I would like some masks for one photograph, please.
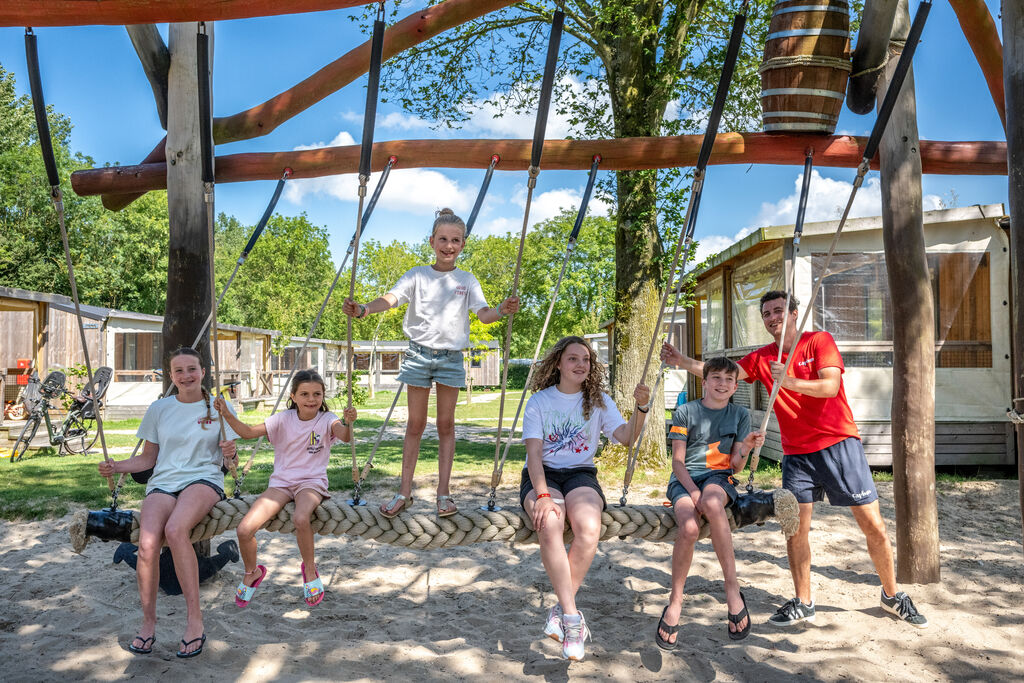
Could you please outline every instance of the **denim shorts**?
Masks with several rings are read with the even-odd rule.
[[[571,491],[577,488],[586,487],[594,489],[601,496],[603,509],[607,508],[605,496],[597,478],[597,467],[583,467],[563,469],[549,468],[545,466],[544,471],[545,478],[548,486],[565,496]],[[523,468],[520,489],[520,502],[525,508],[525,501],[527,496],[534,488],[528,469]]]
[[[184,490],[193,485],[198,484],[206,485],[218,493],[222,502],[226,497],[222,488],[211,482],[202,479],[191,482],[177,491],[169,491],[158,488],[153,488],[146,494],[147,496],[154,493],[159,493],[172,496],[176,499]]]
[[[728,496],[727,506],[734,502],[738,496],[733,477],[726,471],[719,472],[713,471],[692,479],[694,483],[702,493],[708,485],[714,484],[722,488]],[[689,491],[674,477],[670,480],[667,490],[666,495],[674,507],[677,501],[685,495],[689,495]]]
[[[426,388],[430,388],[434,382],[448,386],[460,388],[465,386],[465,371],[462,352],[455,350],[438,350],[423,346],[414,342],[410,342],[401,365],[398,380],[410,386]]]
[[[830,505],[848,507],[866,505],[878,499],[877,493],[860,439],[852,436],[814,453],[784,456],[782,463],[783,487],[793,492],[799,503],[810,503],[822,501],[826,493]]]

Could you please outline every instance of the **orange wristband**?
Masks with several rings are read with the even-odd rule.
[[[551,498],[551,497],[550,493],[541,493],[536,496],[538,500],[542,498]]]

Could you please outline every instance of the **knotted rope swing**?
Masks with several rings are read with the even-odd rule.
[[[322,535],[349,535],[393,545],[422,550],[437,549],[495,541],[528,544],[537,543],[537,535],[530,525],[530,518],[521,510],[465,510],[446,518],[439,518],[432,513],[402,513],[391,519],[384,517],[376,507],[351,505],[337,498],[326,499],[316,510],[312,522],[313,531]],[[630,537],[653,541],[674,542],[676,523],[672,509],[663,505],[611,507],[602,514],[601,540]],[[731,529],[762,523],[774,515],[787,538],[795,534],[799,524],[798,504],[792,493],[783,489],[741,496],[744,503],[727,508]],[[91,536],[106,540],[138,542],[139,512],[101,510],[94,512],[80,511],[70,526],[71,543],[75,552],[83,552]],[[190,540],[194,543],[212,538],[237,527],[258,496],[250,495],[219,502],[193,529]],[[264,527],[268,531],[294,533],[294,525],[291,518],[295,503],[290,503]],[[699,538],[706,538],[711,530],[703,519]],[[569,529],[565,538],[567,544],[573,537]]]

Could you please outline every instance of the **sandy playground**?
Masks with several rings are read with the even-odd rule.
[[[140,617],[133,570],[110,562],[116,545],[92,542],[81,557],[71,553],[67,529],[71,516],[56,520],[0,523],[0,641],[3,653],[0,679],[8,681],[153,679],[165,675],[196,681],[401,680],[670,680],[767,681],[795,675],[818,680],[1023,680],[1024,672],[1024,569],[1014,480],[939,486],[943,584],[906,587],[933,625],[922,632],[899,623],[878,606],[879,589],[854,521],[846,512],[819,505],[812,535],[814,584],[819,613],[816,624],[786,630],[773,628],[764,621],[793,592],[778,526],[736,534],[738,572],[754,621],[752,636],[737,645],[728,640],[720,570],[708,541],[699,543],[688,587],[678,650],[663,654],[654,644],[655,623],[668,594],[670,544],[632,540],[603,543],[578,601],[594,632],[585,661],[568,665],[555,642],[539,637],[551,595],[536,547],[483,544],[447,551],[411,551],[343,537],[318,538],[318,556],[328,595],[320,607],[308,608],[301,600],[298,553],[292,537],[264,531],[260,539],[261,560],[271,571],[250,607],[241,611],[233,604],[233,590],[243,569],[234,563],[201,587],[208,641],[202,657],[178,661],[173,653],[184,626],[183,598],[159,595],[157,641],[153,655],[136,657],[125,649]],[[879,484],[883,509],[894,535],[891,484]]]

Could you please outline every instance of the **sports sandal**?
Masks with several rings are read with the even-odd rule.
[[[303,582],[303,588],[304,600],[308,606],[316,606],[323,600],[325,592],[324,587],[315,566],[314,567],[315,579],[311,581],[305,581],[305,566],[303,562],[301,565],[301,574]]]
[[[251,572],[245,572],[245,574],[260,572],[259,578],[250,586],[245,583],[244,579],[240,582],[236,590],[235,604],[240,608],[246,608],[252,599],[256,589],[262,582],[269,572],[266,567],[262,565],[258,565],[256,569]]]
[[[678,636],[679,624],[671,626],[665,622],[664,617],[667,612],[668,606],[664,608],[658,624],[658,630],[656,630],[656,644],[660,649],[668,651],[676,649],[678,642]],[[677,635],[676,640],[670,641],[662,637],[661,632],[663,630],[670,635],[668,636]]]
[[[442,518],[451,516],[458,513],[458,509],[452,496],[450,495],[438,495],[436,499],[437,509],[437,515]]]
[[[744,606],[738,614],[734,614],[728,613],[728,621],[737,626],[746,618],[748,623],[744,628],[738,631],[729,630],[728,633],[731,640],[742,640],[748,636],[751,628],[751,621],[747,608],[744,596],[741,591],[740,596]]]
[[[380,506],[379,511],[384,517],[390,519],[395,517],[403,511],[412,507],[415,499],[411,496],[407,497],[401,494],[397,494],[385,505]]]
[[[195,657],[201,654],[207,638],[204,632],[200,637],[186,642],[183,638],[181,641],[181,647],[176,653],[177,658],[190,658]],[[200,643],[198,648],[195,650],[187,653],[184,649],[197,642]]]
[[[154,635],[144,639],[142,636],[137,634],[130,643],[127,648],[132,653],[143,655],[152,653],[155,642],[155,632]],[[133,643],[137,640],[142,642],[142,647],[135,647]]]

